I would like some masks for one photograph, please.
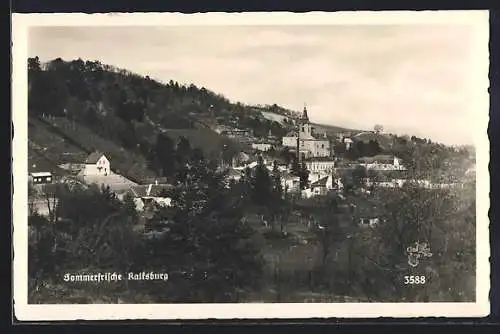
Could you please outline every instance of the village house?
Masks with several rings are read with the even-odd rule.
[[[335,162],[334,158],[318,157],[314,157],[316,158],[311,158],[304,160],[304,162],[308,171],[312,173],[317,173],[328,174],[333,172],[335,168]]]
[[[359,221],[359,226],[362,227],[366,227],[373,228],[377,226],[379,224],[380,220],[378,217],[374,217],[368,218],[364,217],[366,218],[360,218]]]
[[[162,184],[154,183],[156,184],[130,186],[130,188],[124,191],[119,192],[117,195],[118,198],[123,201],[127,195],[133,198],[135,206],[137,211],[144,211],[147,206],[156,205],[162,207],[167,207],[171,206],[171,198],[164,195],[166,191],[172,188],[172,185],[166,184]]]
[[[33,172],[31,173],[30,174],[30,179],[34,185],[39,184],[43,184],[52,183],[53,179],[53,177],[52,173],[48,172]]]
[[[281,185],[284,190],[288,193],[292,193],[299,192],[300,190],[300,177],[299,177],[287,172],[283,172],[281,176]]]
[[[272,144],[268,143],[260,143],[256,142],[258,143],[252,143],[252,148],[256,150],[266,152],[270,150],[273,146]]]
[[[325,185],[328,191],[329,190],[334,189],[336,186],[335,179],[331,173],[330,174],[318,173],[309,173],[308,180],[311,185],[316,182],[320,180],[326,180],[326,181]]]
[[[253,135],[251,130],[244,129],[240,129],[232,128],[233,129],[229,129],[221,131],[221,135],[225,135],[231,138],[248,137],[252,137],[252,135]]]
[[[401,159],[398,158],[392,155],[377,155],[372,157],[363,157],[358,159],[359,165],[364,167],[368,170],[383,170],[390,171],[403,170],[407,169],[402,165]]]
[[[299,152],[301,158],[320,157],[327,157],[331,155],[330,142],[326,135],[326,133],[321,136],[314,133],[314,128],[309,121],[306,107],[304,108],[302,116],[300,119],[298,132],[292,132],[282,138],[282,146],[289,147]]]
[[[302,198],[309,198],[319,196],[323,196],[327,195],[328,191],[327,182],[328,184],[328,177],[324,177],[311,183],[310,186],[302,191],[301,194]]]
[[[353,144],[353,140],[352,139],[347,137],[343,137],[342,139],[342,143],[343,142],[345,146],[345,150],[348,151],[350,150]]]
[[[103,153],[97,152],[92,152],[87,158],[84,163],[82,173],[83,176],[97,175],[102,176],[108,176],[111,172],[110,167],[110,163],[107,157]]]
[[[235,182],[238,182],[242,177],[245,171],[232,168],[230,168],[227,172],[227,180],[231,180]]]

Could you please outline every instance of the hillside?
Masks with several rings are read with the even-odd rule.
[[[259,107],[255,108],[264,118],[274,122],[277,122],[284,126],[288,127],[296,122],[301,114],[275,105],[271,106],[263,107]],[[343,127],[332,125],[316,123],[312,122],[312,124],[315,128],[317,132],[321,133],[325,133],[330,136],[334,136],[339,133],[343,133],[347,132],[354,133],[362,132],[362,130],[345,128]]]
[[[175,143],[185,137],[194,148],[199,148],[207,157],[219,157],[224,148],[229,155],[241,151],[241,145],[212,131],[208,123],[218,116],[241,115],[246,109],[239,104],[232,104],[225,98],[202,88],[181,85],[172,81],[167,84],[162,84],[150,79],[95,62],[76,60],[68,62],[58,59],[42,65],[37,58],[30,58],[28,62],[29,92],[29,161],[30,171],[50,170],[55,173],[65,173],[56,166],[65,163],[81,163],[90,152],[97,150],[109,155],[114,170],[137,182],[145,182],[164,173],[155,165],[158,135],[162,134]]]
[[[370,131],[361,131],[353,135],[353,139],[359,141],[361,141],[365,143],[369,143],[371,141],[376,141],[383,150],[390,150],[393,145],[393,139],[390,135],[381,133],[377,133]]]
[[[42,65],[37,58],[29,58],[28,63],[29,161],[30,171],[50,170],[56,173],[65,173],[56,166],[69,162],[82,162],[89,153],[96,150],[106,153],[111,159],[112,169],[137,183],[146,183],[157,177],[175,178],[176,166],[185,162],[176,154],[177,144],[187,139],[188,150],[199,149],[206,157],[229,160],[246,147],[244,141],[229,138],[218,133],[218,127],[251,130],[253,140],[270,136],[279,139],[295,127],[297,113],[276,105],[252,106],[230,101],[222,95],[192,84],[182,85],[172,80],[164,83],[95,61],[72,60],[67,62],[59,58]],[[451,148],[415,137],[407,138],[343,128],[332,125],[313,124],[316,132],[326,132],[333,140],[341,132],[349,132],[354,140],[375,147],[374,154],[382,153],[397,154],[411,168],[425,173],[437,169],[464,170],[463,151],[456,152]],[[366,150],[354,145],[358,150],[351,158],[366,154]],[[343,146],[335,139],[337,148]]]

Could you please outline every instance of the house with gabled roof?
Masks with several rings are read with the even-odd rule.
[[[331,183],[331,177],[327,176],[324,176],[316,181],[312,182],[310,187],[312,195],[315,196],[324,196],[327,194],[330,187],[328,187],[328,182],[330,181]]]
[[[124,191],[119,192],[117,195],[119,199],[123,200],[127,196],[131,196],[134,200],[134,202],[138,211],[143,211],[145,207],[147,207],[153,204],[165,207],[171,206],[171,198],[165,195],[167,192],[173,188],[173,186],[169,184],[163,184],[153,183],[155,184],[141,185],[135,185]]]
[[[106,176],[111,174],[110,166],[110,162],[106,156],[102,152],[95,151],[88,156],[84,162],[83,167],[82,173],[84,176],[97,175]]]

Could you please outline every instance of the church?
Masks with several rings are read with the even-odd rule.
[[[295,150],[299,150],[301,159],[306,159],[320,157],[328,157],[331,155],[330,142],[326,135],[321,136],[314,134],[314,128],[309,121],[306,106],[304,109],[298,123],[299,128],[297,132],[293,132],[282,138],[282,146],[293,148]]]

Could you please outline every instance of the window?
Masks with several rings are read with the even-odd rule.
[[[304,132],[305,132],[305,128],[306,127],[302,126],[301,131]]]
[[[46,181],[49,182],[51,182],[51,177],[47,177]]]
[[[321,148],[324,148],[326,146],[323,144],[322,143]]]

